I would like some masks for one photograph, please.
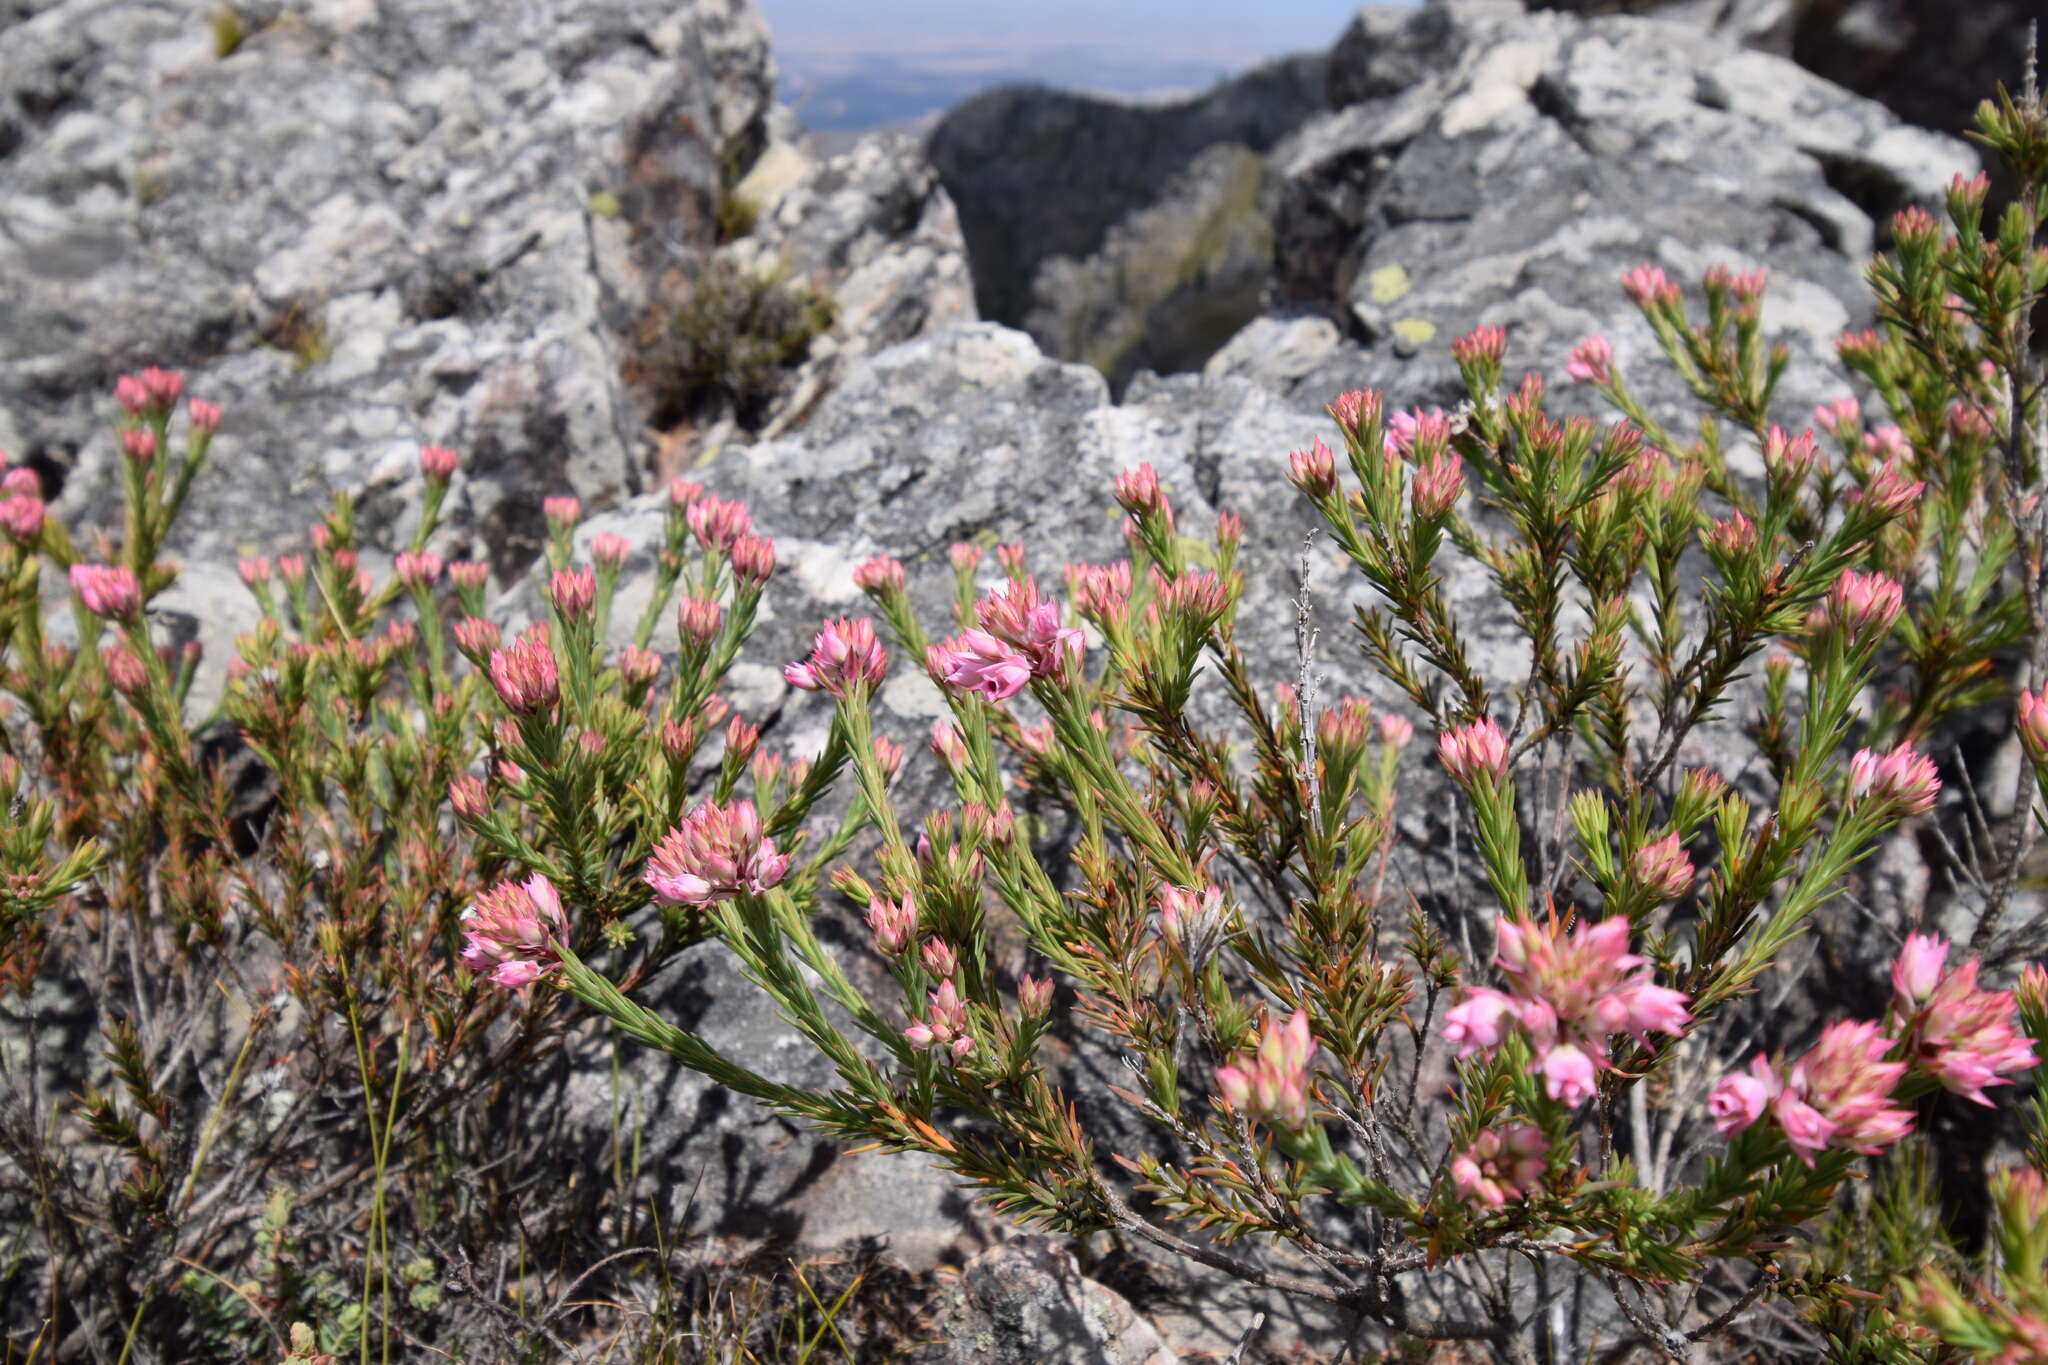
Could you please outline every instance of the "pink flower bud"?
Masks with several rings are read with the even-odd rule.
[[[1506,736],[1489,717],[1476,722],[1441,732],[1438,748],[1439,759],[1456,782],[1467,787],[1482,779],[1496,783],[1506,778],[1509,758]]]
[[[1694,875],[1694,865],[1684,850],[1679,834],[1672,832],[1663,838],[1638,849],[1631,859],[1631,869],[1638,882],[1659,900],[1671,900],[1683,895],[1690,885]]]
[[[419,468],[423,476],[430,481],[445,481],[451,478],[457,468],[459,460],[457,452],[452,449],[438,446],[423,446],[418,453]]]
[[[930,749],[951,771],[964,767],[968,761],[968,754],[964,740],[955,725],[951,721],[940,720],[933,723],[931,730]]]
[[[659,899],[668,904],[703,905],[739,896],[761,894],[782,882],[790,862],[765,835],[753,803],[741,800],[728,807],[706,802],[673,827],[648,857],[644,878]]]
[[[750,514],[743,503],[706,496],[691,502],[687,509],[687,522],[699,543],[704,549],[730,552],[741,538],[751,533],[752,527]]]
[[[402,552],[396,557],[395,568],[399,581],[408,588],[417,591],[423,591],[432,587],[442,573],[443,565],[439,556],[429,552]]]
[[[1298,1011],[1283,1024],[1275,1026],[1269,1019],[1256,1054],[1216,1071],[1217,1087],[1233,1107],[1252,1119],[1262,1119],[1280,1128],[1297,1129],[1308,1122],[1308,1086],[1316,1045],[1310,1033],[1306,1011]]]
[[[558,496],[544,499],[543,508],[544,516],[551,528],[557,531],[565,531],[573,527],[581,517],[582,507],[580,500],[572,496]]]
[[[549,598],[556,610],[565,621],[580,620],[593,610],[596,594],[596,580],[592,570],[586,568],[573,570],[557,570],[551,576],[549,586]]]
[[[1336,492],[1337,486],[1334,455],[1318,437],[1308,451],[1295,451],[1290,454],[1290,481],[1305,494],[1313,499],[1327,498]]]
[[[727,752],[743,763],[751,757],[759,743],[760,731],[758,726],[735,713],[726,727],[725,743]]]
[[[743,535],[734,542],[731,549],[731,562],[734,573],[742,581],[755,584],[764,584],[773,573],[776,561],[774,546],[771,540],[750,535]]]
[[[1860,435],[1861,421],[1860,404],[1856,398],[1849,397],[1818,405],[1812,411],[1817,426],[1844,441],[1851,440]]]
[[[1902,609],[1903,596],[1900,584],[1880,573],[1866,574],[1851,570],[1846,572],[1833,584],[1825,601],[1824,618],[1829,627],[1858,644],[1872,643],[1889,631]]]
[[[1635,267],[1623,274],[1621,281],[1624,293],[1641,308],[1664,306],[1678,302],[1681,297],[1679,288],[1668,280],[1661,268],[1645,264]]]
[[[1482,359],[1498,366],[1504,357],[1507,341],[1506,329],[1498,325],[1481,325],[1469,333],[1454,340],[1452,346],[1454,360],[1462,366]]]
[[[489,574],[489,565],[478,561],[458,561],[447,565],[447,573],[450,580],[459,590],[480,591],[487,585]]]
[[[877,554],[861,562],[853,571],[853,581],[862,591],[872,596],[883,596],[889,593],[904,591],[906,584],[906,574],[902,563],[888,556]]]
[[[218,431],[223,416],[222,410],[217,404],[195,399],[187,404],[188,421],[193,432],[201,436],[210,437]]]
[[[877,764],[886,778],[894,778],[900,770],[904,756],[903,746],[885,736],[876,736],[874,743],[874,751]]]
[[[1035,978],[1027,975],[1018,982],[1017,993],[1019,1010],[1027,1019],[1042,1019],[1049,1013],[1054,993],[1054,982],[1050,979]]]
[[[671,507],[688,508],[704,496],[705,490],[702,484],[675,478],[669,483],[667,491]]]
[[[599,533],[591,537],[589,548],[593,562],[598,569],[608,572],[616,572],[621,568],[631,551],[631,544],[624,537],[611,533]]]
[[[554,944],[567,938],[566,919],[556,890],[545,876],[536,874],[523,883],[506,880],[481,893],[460,918],[466,944],[460,958],[464,965],[505,989],[518,989],[554,971],[561,963]]]
[[[519,714],[530,715],[551,711],[559,700],[559,676],[555,657],[546,643],[531,636],[523,636],[508,647],[495,650],[489,659],[489,673],[494,688],[507,708]]]
[[[139,584],[133,572],[125,566],[104,566],[76,564],[69,571],[70,584],[87,611],[104,618],[119,618],[133,616],[141,609],[141,597]]]
[[[680,640],[687,648],[707,649],[719,633],[722,619],[722,608],[715,598],[685,597],[678,604],[677,627]]]
[[[1357,439],[1362,429],[1380,423],[1383,406],[1382,394],[1373,390],[1351,390],[1340,393],[1325,409],[1348,438]]]
[[[146,666],[138,656],[124,645],[114,645],[103,651],[101,659],[110,684],[121,695],[133,699],[147,691],[149,681]]]
[[[1405,748],[1414,738],[1414,726],[1407,719],[1391,713],[1382,713],[1377,720],[1377,729],[1381,742],[1397,750]]]
[[[131,428],[120,433],[119,443],[124,455],[138,464],[150,464],[157,454],[157,439],[154,432],[145,428]]]
[[[921,950],[920,957],[925,969],[938,979],[953,977],[958,968],[957,954],[943,940],[932,938],[925,941]]]
[[[949,560],[956,572],[971,574],[977,570],[983,558],[984,552],[980,546],[969,543],[954,543],[949,550]]]
[[[1712,523],[1702,535],[1707,547],[1725,560],[1734,561],[1746,555],[1757,546],[1758,534],[1755,526],[1742,512],[1733,512],[1728,518]]]
[[[1432,521],[1448,516],[1455,506],[1462,491],[1461,459],[1456,453],[1439,450],[1432,454],[1426,463],[1416,467],[1411,486],[1411,498],[1414,515],[1420,521]]]
[[[448,792],[450,806],[462,820],[474,822],[484,819],[488,810],[488,799],[487,790],[482,780],[472,775],[464,774],[450,781]]]
[[[1895,1007],[1908,1014],[1927,1002],[1941,980],[1950,948],[1948,941],[1939,935],[1910,934],[1892,967]]]
[[[2048,688],[2040,694],[2023,690],[2018,699],[2017,720],[2019,733],[2025,747],[2037,760],[2048,758]]]
[[[622,683],[630,694],[637,694],[652,684],[660,673],[661,661],[657,654],[636,644],[629,644],[621,650],[618,663]]]
[[[499,645],[503,635],[495,622],[475,617],[466,617],[455,625],[454,636],[459,651],[473,662],[482,663]]]
[[[32,468],[25,466],[6,469],[5,475],[0,475],[0,493],[40,498],[42,490],[40,478]],[[0,454],[0,459],[5,459],[4,454]]]
[[[1907,482],[1891,461],[1887,461],[1873,476],[1862,491],[1864,498],[1871,507],[1890,517],[1897,517],[1912,509],[1920,500],[1925,490],[1925,482],[1917,481]]]
[[[1610,343],[1603,337],[1596,335],[1582,340],[1569,353],[1566,371],[1568,378],[1577,383],[1603,385],[1611,383],[1613,355]]]
[[[1157,513],[1165,504],[1156,471],[1148,462],[1120,473],[1115,480],[1115,496],[1118,503],[1134,517],[1142,518]]]

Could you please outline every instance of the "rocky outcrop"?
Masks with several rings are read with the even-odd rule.
[[[1324,59],[1317,55],[1282,60],[1222,84],[1197,99],[1138,104],[1029,87],[1010,87],[978,96],[946,116],[928,141],[931,160],[960,210],[981,316],[1016,326],[1032,311],[1034,283],[1043,264],[1056,257],[1085,261],[1102,247],[1112,227],[1157,204],[1203,149],[1228,143],[1262,153],[1326,105]]]
[[[1932,0],[1529,0],[1531,8],[1568,10],[1586,14],[1646,14],[1698,24],[1793,58],[1816,74],[1880,102],[1911,123],[1955,133],[1970,128],[1976,106],[2000,81],[2016,93],[2021,85],[2029,24],[2044,17],[2034,0],[1978,0],[1963,6]]]
[[[1048,1360],[1080,1365],[1175,1365],[1179,1358],[1127,1301],[1101,1284],[1082,1275],[1069,1252],[1054,1243],[1027,1242],[992,1249],[971,1259],[941,1305],[933,1325],[938,1342],[911,1357],[919,1365],[1037,1365]]]

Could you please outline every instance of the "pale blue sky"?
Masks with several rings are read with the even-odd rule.
[[[1238,0],[1021,0],[974,3],[955,0],[760,0],[778,49],[812,51],[904,52],[937,46],[1009,49],[1014,52],[1059,45],[1120,49],[1157,58],[1210,60],[1239,66],[1279,53],[1328,47],[1358,8],[1347,0],[1268,0],[1254,5]]]

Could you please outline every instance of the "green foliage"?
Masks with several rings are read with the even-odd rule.
[[[743,425],[755,423],[786,380],[788,369],[803,360],[813,339],[831,327],[836,312],[832,300],[802,283],[788,280],[781,271],[759,271],[738,265],[723,255],[711,257],[690,287],[687,298],[671,317],[669,329],[643,357],[659,420],[675,420],[718,403],[727,404]]]

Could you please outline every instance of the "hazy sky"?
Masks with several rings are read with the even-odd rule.
[[[1196,58],[1237,66],[1279,53],[1328,47],[1358,8],[1354,0],[1049,0],[781,0],[760,0],[778,51],[898,51],[969,46],[1027,50],[1065,43],[1142,52],[1161,58]]]

